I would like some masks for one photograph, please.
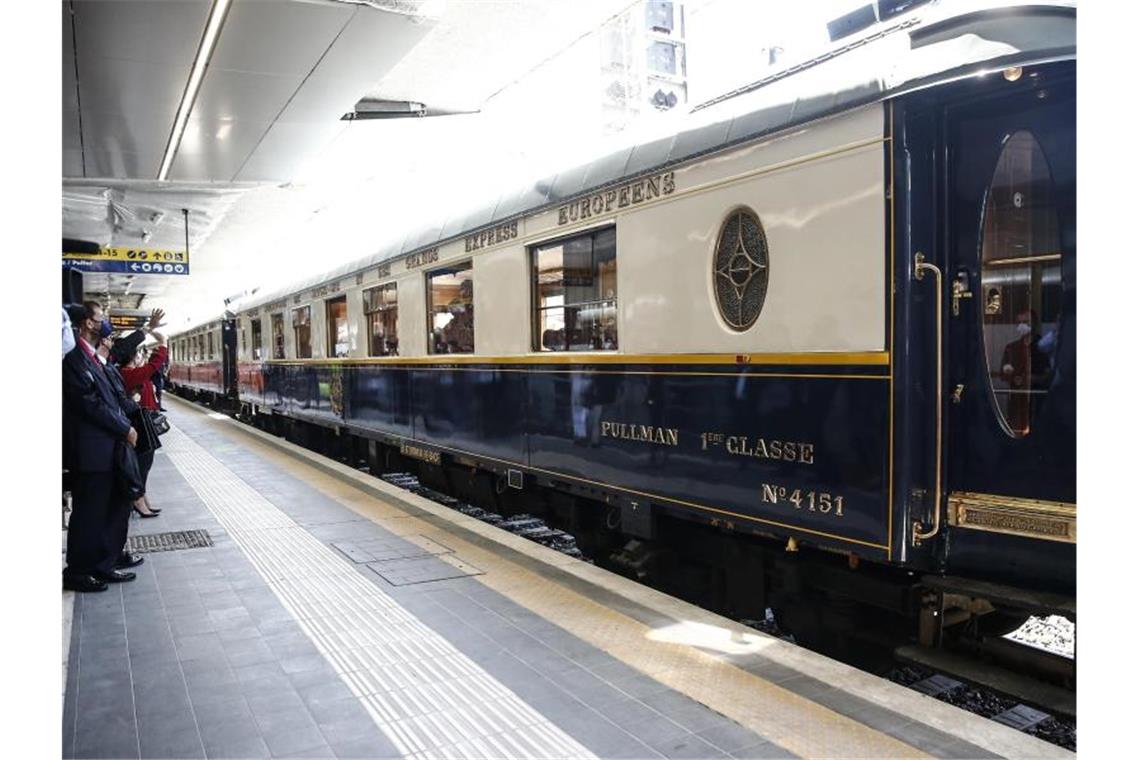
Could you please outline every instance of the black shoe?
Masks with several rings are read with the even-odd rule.
[[[164,412],[168,411],[167,410],[166,408],[160,405],[159,406],[159,411]]]
[[[119,569],[128,568],[137,566],[143,563],[144,559],[142,556],[129,553],[130,552],[123,552],[116,563],[114,568]]]
[[[144,512],[136,505],[132,503],[132,509],[138,514],[140,518],[152,518],[158,516],[158,510],[152,510]]]
[[[115,569],[108,573],[95,572],[95,578],[106,583],[118,583],[134,581],[137,575],[133,572]]]
[[[106,591],[108,587],[106,583],[98,579],[91,575],[86,574],[84,575],[64,575],[63,582],[63,586],[64,590],[80,592],[99,592]]]

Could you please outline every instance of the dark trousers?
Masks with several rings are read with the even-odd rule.
[[[154,460],[155,451],[151,450],[144,454],[137,454],[140,473],[144,487],[146,487],[148,475]]]
[[[110,573],[118,559],[125,541],[125,532],[117,545],[120,520],[125,527],[130,507],[129,503],[116,491],[113,472],[77,472],[72,474],[72,491],[73,507],[68,528],[67,559],[67,575],[78,575],[97,573]]]
[[[110,548],[116,559],[124,552],[128,534],[130,513],[132,509],[130,502],[124,501],[125,507],[114,514],[110,544]],[[154,450],[137,456],[141,478],[145,489],[148,474],[154,459]]]

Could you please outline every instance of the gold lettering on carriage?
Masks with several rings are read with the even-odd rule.
[[[405,259],[405,268],[409,270],[416,268],[438,261],[439,255],[439,250],[437,246],[429,249],[408,255]]]
[[[722,449],[731,455],[806,464],[814,464],[814,443],[781,440],[757,436],[739,435],[730,435],[714,432],[705,432],[700,434],[702,450]]]
[[[514,220],[465,237],[465,253],[485,247],[498,244],[518,237],[518,221]]]
[[[677,429],[648,425],[601,421],[601,437],[606,438],[611,438],[669,446],[678,446],[679,433]]]
[[[672,194],[675,189],[675,181],[674,172],[670,171],[646,177],[575,200],[558,208],[558,226],[588,219],[592,216],[600,216],[622,208]]]

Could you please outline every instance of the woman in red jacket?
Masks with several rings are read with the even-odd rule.
[[[162,367],[167,358],[168,351],[165,338],[159,333],[152,331],[151,335],[158,341],[157,347],[152,350],[148,361],[145,349],[140,348],[132,362],[120,369],[128,395],[138,396],[138,402],[146,414],[158,412],[158,404],[153,383],[151,378],[156,371]],[[138,456],[140,473],[145,487],[149,471],[153,463],[154,450]],[[133,506],[144,517],[162,511],[151,506],[145,494]]]

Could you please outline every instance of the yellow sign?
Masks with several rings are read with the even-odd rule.
[[[79,259],[108,261],[174,263],[189,264],[188,252],[169,250],[120,247],[116,248],[102,248],[99,253],[63,253],[63,259]]]

